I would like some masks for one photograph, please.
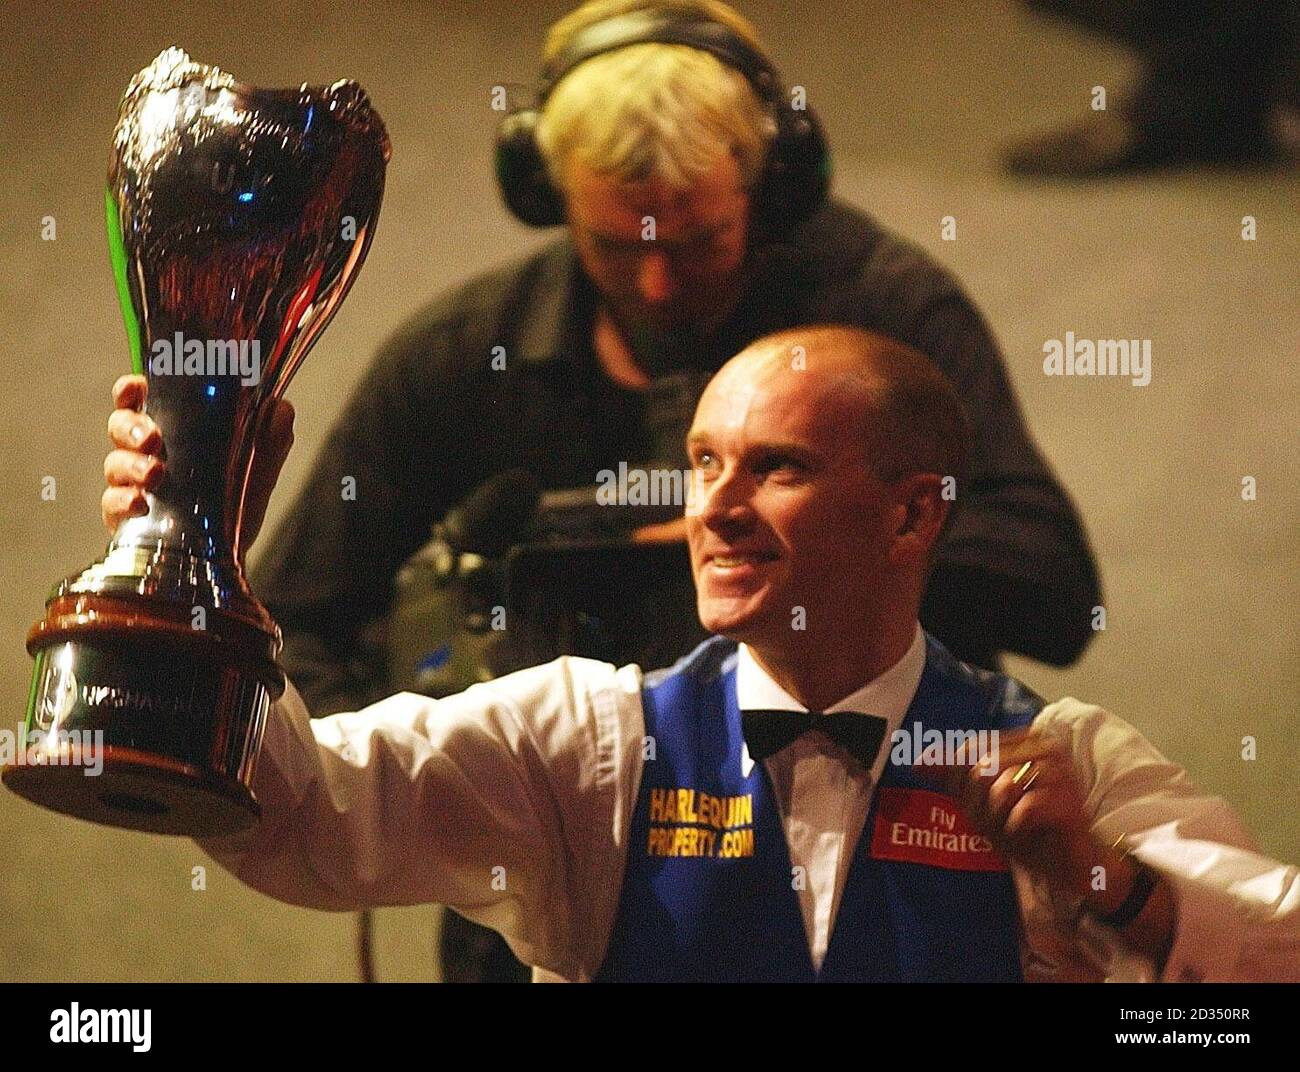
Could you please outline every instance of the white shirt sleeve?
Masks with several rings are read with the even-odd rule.
[[[1067,698],[1044,708],[1034,725],[1062,735],[1069,741],[1087,793],[1086,808],[1098,839],[1109,842],[1126,833],[1138,859],[1160,872],[1171,883],[1176,915],[1174,942],[1159,981],[1276,981],[1300,979],[1300,869],[1265,857],[1225,800],[1197,790],[1184,769],[1167,759],[1129,723],[1100,708]],[[1119,953],[1118,938],[1090,919],[1085,935]],[[1155,977],[1154,966],[1146,964],[1148,978]]]
[[[292,683],[270,709],[252,786],[264,813],[260,824],[239,836],[197,841],[204,851],[246,884],[281,901],[330,911],[433,902],[447,905],[502,934],[520,959],[568,978],[581,978],[602,953],[617,903],[609,904],[609,883],[622,875],[624,811],[617,794],[629,739],[641,723],[639,671],[583,659],[563,658],[437,700],[402,692],[359,711],[312,720]],[[592,907],[608,916],[604,934],[588,917]]]

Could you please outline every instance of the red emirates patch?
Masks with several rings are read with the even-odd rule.
[[[955,870],[976,871],[1007,871],[1007,864],[994,849],[990,840],[976,832],[951,798],[930,790],[895,787],[879,788],[870,852],[873,858],[909,862]]]

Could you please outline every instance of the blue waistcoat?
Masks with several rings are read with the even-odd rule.
[[[956,812],[953,802],[903,764],[887,761],[853,857],[820,971],[814,970],[779,809],[764,762],[755,762],[747,778],[740,773],[743,739],[735,685],[736,646],[714,636],[670,669],[646,675],[642,693],[646,735],[654,741],[654,758],[645,760],[632,819],[620,902],[609,946],[595,981],[1021,981],[1019,912],[1013,881],[995,854],[964,851],[955,855],[909,846],[917,838],[952,847],[956,841],[941,841],[942,819],[934,830],[924,829],[926,816]],[[926,667],[901,728],[922,724],[925,730],[1008,730],[1029,724],[1043,701],[1010,677],[968,667],[927,634]],[[994,870],[965,870],[973,859]]]

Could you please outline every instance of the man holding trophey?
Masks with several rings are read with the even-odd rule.
[[[272,708],[254,785],[264,819],[251,833],[200,844],[246,884],[287,902],[330,910],[439,901],[497,930],[540,976],[577,980],[1013,980],[1059,978],[1280,979],[1300,977],[1300,874],[1259,854],[1225,802],[1201,793],[1125,721],[1071,698],[1047,705],[1011,678],[961,665],[918,627],[917,614],[933,554],[961,481],[970,428],[952,386],[919,353],[856,327],[795,328],[757,341],[715,375],[699,403],[687,442],[694,480],[687,524],[700,619],[714,637],[665,672],[566,657],[436,701],[405,692],[355,712],[312,721],[292,685]],[[137,412],[141,386],[134,380],[109,424],[118,449],[105,465],[110,484],[136,486],[157,478],[159,430]],[[938,757],[936,766],[895,761],[899,743],[923,727],[997,746]],[[258,521],[288,446],[291,413],[283,406],[270,422],[249,506]]]

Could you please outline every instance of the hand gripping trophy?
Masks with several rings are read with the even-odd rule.
[[[26,715],[27,748],[2,773],[4,785],[38,804],[92,821],[146,831],[202,837],[232,834],[256,822],[260,811],[249,786],[268,708],[284,687],[278,626],[248,588],[238,550],[244,497],[259,424],[333,316],[366,257],[378,215],[390,147],[384,124],[356,82],[278,91],[252,88],[172,47],[133,78],[123,98],[109,170],[106,204],[110,251],[135,371],[149,378],[147,412],[163,431],[167,475],[149,499],[149,512],[121,524],[102,561],[56,584],[26,643],[36,662]],[[97,742],[96,776],[68,750],[87,739]]]

